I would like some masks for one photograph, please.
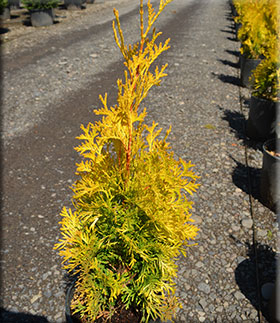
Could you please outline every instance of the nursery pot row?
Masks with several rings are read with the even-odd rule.
[[[7,20],[11,18],[10,12],[10,8],[8,7],[5,8],[4,7],[1,16],[0,14],[0,19],[3,20]]]
[[[269,100],[251,95],[249,115],[246,125],[246,135],[250,138],[256,140],[265,140],[273,138],[280,137],[280,126],[278,121],[277,123],[277,116],[280,116],[280,102]]]
[[[70,10],[78,10],[82,9],[82,7],[86,6],[86,0],[64,0],[64,4],[67,9]]]
[[[271,139],[265,142],[263,146],[263,163],[261,173],[261,185],[260,192],[262,201],[264,205],[265,205],[275,212],[279,212],[280,200],[280,143],[280,139],[279,138],[275,139]]]
[[[250,88],[254,81],[252,72],[254,71],[261,61],[261,59],[250,59],[243,56],[245,55],[240,55],[240,74],[241,84],[242,86]],[[252,77],[251,82],[250,81],[250,77]]]
[[[43,26],[47,26],[52,25],[54,20],[54,16],[53,9],[49,8],[51,9],[39,9],[31,10],[30,15],[31,13],[31,20],[32,26],[38,27]]]
[[[8,4],[9,8],[15,10],[15,9],[19,9],[20,7],[20,0],[8,0]]]

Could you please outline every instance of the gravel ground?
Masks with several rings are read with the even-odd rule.
[[[200,229],[196,245],[189,248],[187,257],[178,259],[177,292],[183,307],[178,311],[176,322],[268,322],[267,300],[271,285],[275,280],[275,260],[277,249],[278,231],[275,214],[260,203],[258,185],[262,160],[261,143],[249,141],[244,134],[244,126],[248,113],[249,90],[239,87],[238,54],[239,44],[236,40],[229,5],[226,1],[212,0],[208,1],[176,0],[166,8],[157,25],[165,37],[171,37],[171,49],[160,58],[159,65],[168,62],[168,77],[163,80],[161,86],[152,90],[145,103],[148,109],[147,123],[155,120],[165,130],[172,124],[170,140],[176,155],[193,162],[201,184],[199,191],[191,198],[194,202],[193,217]],[[127,42],[137,39],[137,0],[97,1],[80,12],[56,11],[58,24],[37,29],[30,26],[13,27],[12,23],[2,26],[11,30],[3,37],[2,56],[3,72],[2,123],[3,153],[2,196],[2,322],[64,322],[65,280],[59,257],[52,247],[59,237],[59,213],[62,205],[71,206],[71,192],[68,187],[74,180],[75,163],[78,157],[72,147],[77,144],[75,137],[80,133],[79,126],[95,119],[91,112],[94,106],[99,106],[98,94],[107,91],[113,104],[116,96],[116,79],[122,75],[121,57],[114,42],[111,27],[112,9],[115,5],[120,11]]]

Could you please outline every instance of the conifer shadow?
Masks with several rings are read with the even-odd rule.
[[[223,60],[219,59],[217,60],[225,65],[235,68],[239,68],[240,65],[239,62],[237,63],[232,62],[228,60]]]
[[[226,52],[236,57],[239,57],[240,56],[240,52],[238,51],[229,50],[225,50]]]
[[[238,140],[242,140],[243,145],[253,149],[256,150],[262,151],[262,142],[249,139],[246,135],[245,130],[247,120],[245,118],[243,114],[237,111],[235,111],[227,109],[223,109],[223,108],[219,106],[219,110],[223,112],[223,114],[222,119],[228,122],[228,124],[235,136]]]
[[[224,83],[227,83],[232,84],[237,86],[241,86],[241,84],[240,79],[234,76],[222,74],[219,74],[218,77],[218,79]]]
[[[253,198],[257,200],[262,204],[264,203],[261,201],[260,192],[260,183],[261,169],[244,165],[236,160],[231,156],[229,157],[236,163],[236,167],[234,169],[232,173],[232,180],[235,185],[240,189],[247,194],[251,194]],[[249,185],[250,182],[250,187]]]
[[[36,315],[29,314],[18,312],[14,312],[6,310],[2,308],[0,308],[0,320],[1,322],[10,323],[47,323],[49,322],[45,317]]]
[[[9,29],[4,27],[0,27],[0,35],[3,34],[7,33],[11,30]]]
[[[10,20],[11,18],[11,20],[20,18],[20,15],[12,13],[11,14]]]
[[[239,41],[236,36],[234,37],[227,37],[228,40],[236,42]]]
[[[247,255],[246,259],[239,263],[235,271],[235,280],[239,287],[242,294],[249,300],[256,310],[261,312],[264,318],[269,322],[271,322],[268,308],[269,300],[263,298],[261,291],[262,286],[267,283],[275,283],[276,277],[276,254],[270,246],[261,244],[257,242],[255,245],[246,242],[247,251]],[[230,237],[237,242],[237,239],[232,236]]]
[[[230,29],[220,29],[221,32],[231,34],[235,34],[235,31],[234,26],[226,26]]]

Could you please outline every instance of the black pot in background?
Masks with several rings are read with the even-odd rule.
[[[279,212],[280,202],[280,157],[275,156],[268,152],[272,151],[275,152],[280,153],[280,139],[279,138],[275,139],[271,139],[265,142],[263,146],[263,163],[261,171],[261,175],[260,188],[261,199],[264,205],[265,205],[272,210],[277,213]]]
[[[16,10],[20,8],[20,0],[8,0],[8,4],[11,10]]]
[[[251,95],[249,115],[246,125],[246,135],[250,138],[256,140],[265,140],[280,137],[280,126],[277,121],[277,116],[280,116],[280,102],[276,102],[274,101],[261,98]]]
[[[7,20],[11,18],[10,12],[10,8],[9,7],[5,7],[0,15],[0,20]]]
[[[250,88],[251,86],[249,79],[252,75],[252,73],[259,64],[261,61],[261,59],[250,59],[246,58],[242,55],[240,55],[240,74],[241,82],[242,86]],[[251,82],[253,83],[253,78]]]
[[[32,26],[38,27],[43,26],[48,26],[53,24],[53,18],[54,14],[53,13],[53,9],[36,9],[30,11],[31,17],[31,22]]]
[[[70,10],[81,10],[81,9],[86,7],[86,0],[64,0],[64,4],[67,9]]]

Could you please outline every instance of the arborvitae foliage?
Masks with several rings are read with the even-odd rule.
[[[185,255],[185,247],[190,239],[194,239],[198,230],[192,223],[190,212],[192,205],[187,196],[197,190],[197,177],[192,170],[192,164],[181,159],[176,160],[167,140],[170,129],[161,137],[161,130],[154,121],[150,127],[144,123],[146,108],[140,110],[140,105],[153,85],[159,85],[161,78],[165,76],[166,65],[151,71],[151,67],[158,56],[169,48],[167,39],[164,43],[155,44],[160,33],[150,30],[164,7],[173,0],[160,0],[159,9],[155,11],[149,1],[147,5],[148,18],[145,30],[144,23],[143,1],[140,0],[140,41],[132,46],[125,46],[117,9],[115,12],[116,22],[113,27],[116,42],[124,58],[125,71],[123,80],[118,79],[118,100],[115,106],[107,107],[107,93],[101,99],[103,107],[94,112],[103,116],[101,121],[82,127],[83,133],[79,138],[82,142],[76,149],[84,159],[77,166],[77,173],[80,178],[73,187],[74,194],[73,198],[74,212],[63,207],[61,226],[62,237],[56,245],[63,257],[64,268],[70,272],[77,274],[76,291],[72,308],[90,323],[100,317],[108,321],[120,307],[137,309],[142,316],[141,322],[148,322],[149,318],[171,319],[179,304],[175,296],[174,280],[177,270],[175,261],[180,252]]]
[[[267,56],[257,67],[254,71],[253,75],[254,75],[253,91],[253,95],[261,98],[278,102],[280,101],[280,46],[278,42],[276,49],[272,48],[269,52]]]
[[[59,3],[59,0],[22,0],[22,3],[25,8],[29,10],[44,9],[49,9],[58,7]]]
[[[235,0],[234,2],[238,15],[235,19],[235,21],[241,23],[242,25],[238,32],[238,37],[241,42],[241,46],[240,51],[245,57],[255,59],[266,57],[266,53],[270,51],[271,47],[279,40],[278,27],[278,15],[277,0]]]

